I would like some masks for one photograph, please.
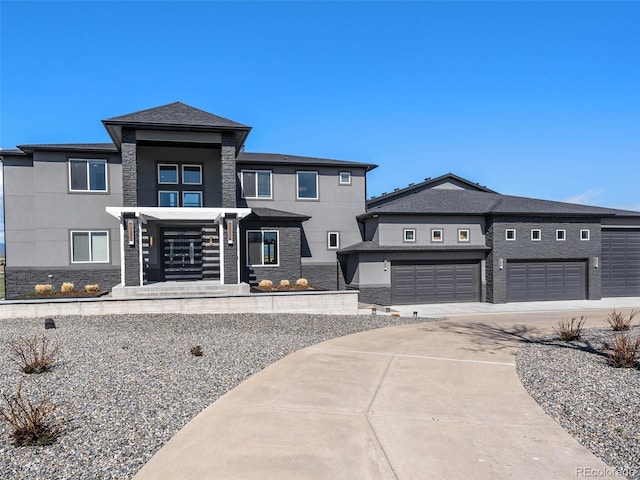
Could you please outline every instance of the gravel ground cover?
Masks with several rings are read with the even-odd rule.
[[[555,341],[552,336],[523,346],[517,354],[516,361],[518,373],[524,386],[541,407],[583,445],[614,469],[610,472],[605,472],[599,476],[613,477],[613,471],[635,480],[640,480],[640,370],[613,368],[608,365],[607,352],[611,344],[612,330],[608,328],[583,329],[581,340],[569,342]],[[634,327],[629,333],[634,338],[640,337],[640,327]]]
[[[45,447],[15,447],[9,444],[4,422],[0,422],[0,479],[130,479],[152,455],[192,418],[222,395],[253,374],[290,353],[328,339],[380,327],[429,320],[374,316],[274,315],[237,314],[233,315],[155,315],[83,317],[57,317],[55,330],[44,330],[44,319],[2,320],[0,330],[0,391],[11,395],[19,383],[23,381],[23,395],[36,401],[47,395],[67,418],[67,430],[55,444]],[[45,333],[48,338],[60,345],[59,361],[51,371],[38,375],[25,375],[10,359],[6,342],[30,336],[38,332]],[[205,354],[201,357],[191,355],[190,348],[199,344]]]

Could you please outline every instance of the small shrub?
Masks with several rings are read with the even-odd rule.
[[[580,339],[581,333],[583,328],[586,321],[586,317],[581,316],[579,320],[575,317],[568,319],[561,319],[558,323],[557,327],[554,330],[558,336],[560,340],[567,341],[571,341]]]
[[[614,331],[628,331],[635,316],[637,316],[639,312],[634,310],[629,314],[628,319],[623,312],[617,312],[614,307],[614,311],[608,314],[607,321]]]
[[[51,294],[53,290],[51,284],[38,284],[36,285],[35,286],[35,292],[38,294]]]
[[[259,282],[259,287],[264,288],[272,288],[273,286],[273,282],[270,280],[264,279]]]
[[[200,345],[196,345],[196,346],[191,347],[190,352],[193,356],[199,357],[203,356],[203,351],[201,346]]]
[[[300,278],[296,280],[296,286],[301,287],[307,287],[309,284],[308,280],[307,280],[303,278]]]
[[[16,446],[45,446],[54,443],[64,429],[63,420],[56,417],[57,405],[49,401],[46,397],[38,403],[33,403],[22,395],[22,384],[18,384],[15,395],[2,394],[4,402],[0,407],[0,416],[8,425],[10,442]]]
[[[636,362],[640,348],[640,337],[633,340],[626,334],[614,335],[612,342],[612,349],[609,353],[609,364],[614,367],[619,368],[632,368],[636,366]]]
[[[32,337],[28,337],[17,341],[11,341],[7,343],[14,361],[19,365],[24,373],[31,374],[39,374],[48,370],[53,366],[55,359],[59,352],[59,344],[51,345],[46,336],[37,334]]]
[[[99,291],[99,285],[97,284],[87,284],[89,285],[85,285],[85,291],[88,293],[94,293]]]
[[[282,287],[289,287],[290,285],[290,281],[288,280],[281,280],[279,284],[281,288]]]
[[[74,284],[69,282],[66,282],[62,284],[61,288],[61,292],[64,293],[68,293],[73,291],[74,289]]]

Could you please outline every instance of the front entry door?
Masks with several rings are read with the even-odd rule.
[[[162,267],[165,280],[202,280],[202,230],[199,228],[179,228],[167,228],[162,230]]]

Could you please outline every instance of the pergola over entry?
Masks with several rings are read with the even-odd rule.
[[[121,258],[121,281],[123,286],[141,286],[144,282],[142,241],[142,225],[152,221],[196,221],[219,224],[220,228],[219,240],[220,244],[220,280],[222,284],[238,283],[240,278],[240,267],[238,251],[239,227],[239,220],[252,213],[250,208],[194,208],[184,207],[180,208],[170,207],[106,207],[106,212],[119,220],[120,224]],[[225,266],[223,263],[225,258],[224,252],[231,250],[235,259],[235,265],[229,264]],[[222,235],[223,231],[227,232],[226,236]]]

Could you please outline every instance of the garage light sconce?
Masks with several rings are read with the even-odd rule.
[[[134,246],[135,244],[135,220],[133,219],[127,219],[128,242],[129,247],[130,246]]]
[[[234,241],[234,224],[233,220],[228,220],[226,221],[227,235],[227,241],[229,245],[233,245]]]
[[[594,268],[599,268],[599,257],[595,257],[594,260]]]
[[[385,259],[383,263],[384,269],[384,271],[387,271],[388,269],[388,261],[386,260]]]
[[[499,268],[501,271],[504,267],[504,261],[501,257],[499,260]]]

